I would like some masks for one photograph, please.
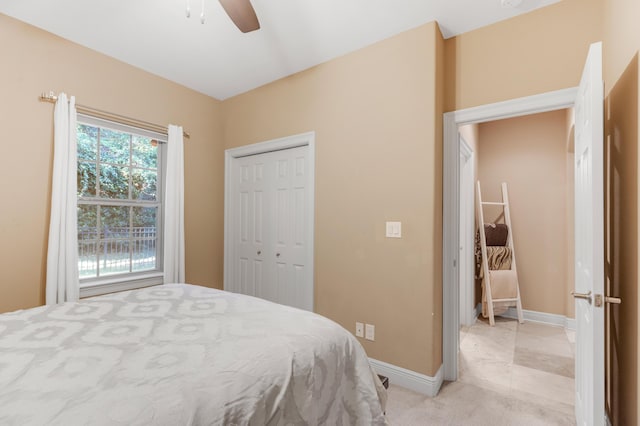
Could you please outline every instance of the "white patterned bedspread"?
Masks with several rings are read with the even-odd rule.
[[[0,425],[318,425],[386,425],[383,409],[386,394],[370,366],[364,350],[351,334],[335,323],[318,315],[246,296],[185,284],[172,284],[92,298],[79,302],[37,308],[0,315]]]

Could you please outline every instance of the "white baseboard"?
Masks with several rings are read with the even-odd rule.
[[[369,358],[370,364],[378,374],[388,377],[391,384],[397,385],[431,397],[437,395],[443,382],[443,366],[441,365],[437,372],[435,378],[384,362]]]
[[[565,328],[575,331],[576,329],[576,322],[575,318],[573,318],[565,317]]]
[[[566,317],[566,316],[541,312],[527,310],[523,310],[523,318],[528,321],[542,323],[550,325],[559,326],[572,330],[575,330],[575,319]],[[517,319],[517,311],[515,307],[509,307],[506,312],[501,315],[508,318]]]

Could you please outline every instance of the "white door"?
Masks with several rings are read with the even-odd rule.
[[[275,253],[271,253],[275,265],[274,286],[275,293],[273,300],[279,303],[311,310],[312,306],[307,306],[313,294],[307,294],[309,288],[305,285],[307,244],[306,233],[308,216],[306,209],[307,204],[306,199],[308,178],[307,173],[307,146],[274,152],[274,189],[273,204],[272,208],[275,234],[272,242]]]
[[[460,314],[460,325],[471,326],[475,318],[474,311],[474,223],[474,202],[473,179],[474,171],[473,156],[474,154],[471,148],[461,136],[459,140],[460,146],[460,213],[459,248],[460,252],[459,261]]]
[[[229,290],[308,310],[313,310],[313,290],[312,277],[308,270],[310,250],[309,243],[313,224],[310,218],[309,188],[308,145],[237,158],[232,161],[231,168],[232,208],[233,224],[231,232],[232,244],[232,279]]]
[[[265,239],[270,237],[264,233],[269,232],[269,228],[265,226],[266,215],[268,211],[266,192],[270,185],[264,180],[268,177],[265,172],[265,157],[260,155],[237,158],[234,162],[232,174],[234,178],[232,183],[234,197],[233,201],[235,213],[233,236],[235,244],[234,263],[235,281],[233,290],[240,293],[266,298],[265,290],[263,285],[267,268],[265,264],[266,254]]]
[[[603,98],[602,65],[602,43],[594,43],[590,48],[580,84],[575,107],[575,298],[576,326],[576,401],[575,412],[578,425],[601,425],[605,424],[604,403],[604,274],[603,137]]]

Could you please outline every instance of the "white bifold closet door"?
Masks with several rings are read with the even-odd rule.
[[[233,238],[233,291],[312,311],[313,285],[309,281],[306,269],[309,263],[307,257],[309,252],[307,248],[310,223],[307,200],[309,183],[307,160],[308,146],[303,146],[233,159],[232,168]]]

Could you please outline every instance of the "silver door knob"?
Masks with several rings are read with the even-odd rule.
[[[572,294],[574,298],[584,299],[591,303],[592,298],[591,294],[591,290],[586,293],[580,293],[573,291],[570,293]]]
[[[621,304],[621,298],[611,297],[605,297],[605,301],[606,303],[615,304]]]

